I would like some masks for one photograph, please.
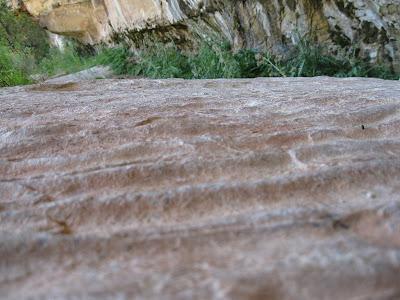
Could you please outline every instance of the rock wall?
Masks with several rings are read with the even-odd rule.
[[[350,45],[360,45],[362,56],[368,56],[374,61],[390,63],[399,71],[400,35],[400,2],[396,0],[348,0],[241,0],[128,0],[19,0],[19,6],[40,20],[40,24],[52,32],[76,37],[85,44],[116,43],[125,40],[136,46],[141,43],[145,34],[161,40],[173,39],[178,45],[186,45],[201,36],[206,37],[216,36],[230,41],[235,49],[248,48],[278,52],[284,52],[289,44],[296,43],[299,35],[309,34],[319,42],[346,47]]]

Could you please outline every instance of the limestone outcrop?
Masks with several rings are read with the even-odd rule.
[[[318,78],[266,78],[231,80],[104,80],[39,84],[0,89],[0,299],[400,299],[400,82],[371,79]]]
[[[359,47],[361,56],[368,57],[374,61],[391,65],[400,72],[400,3],[396,0],[317,0],[278,0],[272,1],[250,0],[126,0],[48,0],[44,1],[32,0],[19,0],[19,6],[40,20],[40,24],[55,33],[70,35],[87,44],[126,42],[134,46],[140,46],[143,42],[143,37],[148,36],[156,40],[166,42],[171,40],[183,47],[190,45],[195,39],[217,37],[227,40],[237,49],[252,48],[281,54],[287,51],[287,47],[298,42],[299,37],[307,34],[318,42],[345,48],[351,45]]]

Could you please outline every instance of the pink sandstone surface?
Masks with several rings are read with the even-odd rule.
[[[0,89],[0,299],[363,299],[400,299],[400,82],[358,78],[348,79],[319,77],[315,78],[268,78],[225,80],[104,80],[41,84]]]

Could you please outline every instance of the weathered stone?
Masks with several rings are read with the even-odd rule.
[[[6,299],[254,299],[396,299],[400,297],[400,131],[400,82],[371,79],[318,78],[266,78],[235,80],[105,80],[43,84],[0,89],[0,297]]]
[[[345,0],[279,0],[271,1],[251,0],[241,1],[219,0],[103,0],[81,1],[49,0],[45,1],[31,0],[21,0],[20,7],[39,19],[41,24],[52,32],[74,36],[84,43],[95,44],[102,42],[109,43],[118,43],[124,40],[134,46],[142,45],[144,35],[159,41],[173,40],[182,47],[188,46],[200,37],[216,37],[229,40],[235,49],[251,48],[283,54],[287,50],[287,46],[298,43],[299,36],[308,35],[314,38],[320,43],[345,47],[352,45],[361,49],[360,56],[369,57],[374,62],[385,63],[392,66],[400,73],[400,5],[398,0]]]
[[[116,73],[107,66],[96,66],[79,72],[66,75],[59,76],[49,79],[46,80],[46,83],[56,83],[60,84],[67,83],[71,81],[87,80],[100,79],[113,78],[117,77]]]

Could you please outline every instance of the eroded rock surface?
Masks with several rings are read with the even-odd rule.
[[[398,299],[400,295],[400,82],[372,79],[319,78],[267,78],[235,80],[107,80],[44,84],[0,89],[0,299],[350,299]]]

